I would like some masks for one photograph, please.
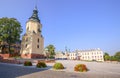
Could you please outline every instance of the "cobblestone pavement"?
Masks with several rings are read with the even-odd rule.
[[[62,62],[65,67],[68,67],[64,70],[62,71],[56,71],[49,69],[51,68],[49,65],[48,69],[41,69],[33,67],[26,67],[17,65],[13,65],[9,64],[0,63],[0,78],[120,78],[120,64],[114,64],[104,63],[88,62],[71,61],[56,61],[58,62]],[[79,64],[77,63],[83,63],[87,65],[87,66],[90,70],[91,71],[81,73],[77,73],[73,72],[73,68],[75,64]]]

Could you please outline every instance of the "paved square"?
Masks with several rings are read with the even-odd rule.
[[[120,78],[120,64],[103,63],[95,62],[86,62],[78,61],[64,60],[60,60],[55,62],[59,62],[63,63],[63,65],[67,68],[62,71],[57,71],[51,70],[52,68],[50,67],[54,64],[46,64],[48,65],[48,69],[43,69],[35,68],[35,66],[31,67],[26,67],[17,65],[13,65],[9,64],[0,63],[0,78]],[[76,64],[80,64],[78,63],[82,64],[86,64],[87,68],[88,66],[89,71],[87,72],[75,73],[73,70],[73,69]]]

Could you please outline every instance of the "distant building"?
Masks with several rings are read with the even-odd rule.
[[[73,60],[77,59],[77,53],[75,52],[69,52],[68,55],[69,53],[69,58],[67,58]]]
[[[84,60],[89,61],[104,61],[103,55],[103,51],[98,48],[98,49],[82,50],[77,50],[72,52],[68,52],[63,55],[64,54],[58,53],[57,52],[56,57],[60,56],[58,57],[61,58],[66,57],[67,59],[74,60],[82,60],[86,61]]]
[[[26,32],[23,37],[22,39],[21,48],[21,57],[24,58],[43,58],[44,56],[44,39],[41,33],[42,27],[42,25],[40,21],[38,15],[38,11],[36,6],[34,10],[33,9],[33,14],[32,15],[29,19],[26,24]]]
[[[56,52],[55,59],[58,60],[65,60],[69,58],[67,56],[66,53],[59,51],[60,52]]]
[[[84,50],[80,50],[76,52],[78,52],[78,56],[80,60],[84,60],[97,61],[104,61],[103,52],[103,51],[98,48],[98,49]]]

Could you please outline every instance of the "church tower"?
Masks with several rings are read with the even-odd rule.
[[[43,58],[44,56],[43,49],[44,51],[44,39],[41,33],[42,31],[42,25],[38,16],[38,11],[36,6],[33,11],[33,13],[31,17],[30,17],[26,23],[26,32],[23,37],[22,39],[21,48],[21,57],[24,58]]]

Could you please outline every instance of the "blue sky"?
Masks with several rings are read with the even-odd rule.
[[[117,51],[120,51],[120,0],[39,0],[37,1],[37,5],[39,12],[39,17],[43,26],[42,31],[45,41],[45,46],[49,45],[50,44],[54,44],[56,48],[56,50],[65,50],[65,46],[72,51],[76,49],[86,49],[101,48],[102,50],[107,52],[112,55]],[[20,23],[21,23],[23,30],[22,36],[25,32],[26,20],[27,22],[28,18],[32,15],[32,12],[36,4],[36,0],[1,0],[0,3],[0,18],[5,17],[12,17],[17,18]]]

